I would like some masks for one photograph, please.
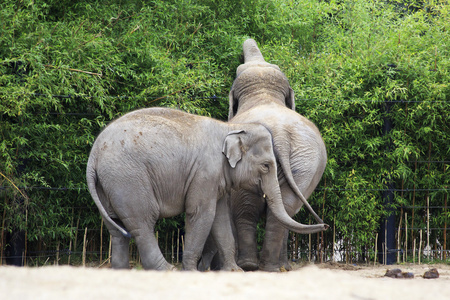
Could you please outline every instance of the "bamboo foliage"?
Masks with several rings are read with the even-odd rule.
[[[131,1],[109,1],[107,6],[103,2],[63,1],[3,1],[0,7],[0,170],[0,212],[2,228],[2,258],[7,233],[26,231],[27,252],[43,248],[70,248],[81,252],[82,245],[76,241],[78,231],[88,227],[87,241],[102,241],[102,249],[108,249],[109,238],[106,231],[99,237],[101,226],[100,217],[86,189],[85,168],[90,147],[97,133],[113,119],[133,109],[150,106],[166,106],[225,120],[228,112],[228,95],[240,57],[243,42],[248,36],[256,39],[266,60],[279,66],[287,76],[296,94],[296,110],[317,124],[327,146],[328,162],[322,181],[309,200],[325,221],[335,225],[335,236],[330,230],[322,235],[296,236],[295,243],[300,249],[317,248],[325,252],[336,246],[360,252],[374,244],[381,219],[391,210],[396,214],[398,233],[408,238],[400,249],[414,249],[422,229],[432,248],[439,243],[441,248],[449,249],[446,229],[450,216],[447,206],[449,179],[449,117],[450,99],[449,6],[446,1],[419,2],[411,0],[393,1],[259,1],[157,1],[146,3]],[[183,227],[183,217],[159,221],[158,229],[161,244],[174,237],[171,233]],[[396,189],[393,208],[384,207],[381,195],[390,181]],[[392,120],[393,128],[386,136],[381,133],[386,119]],[[302,210],[296,217],[304,223],[308,222],[309,215]],[[258,238],[264,237],[262,225]],[[430,214],[427,222],[427,198]],[[404,213],[403,225],[399,223]]]

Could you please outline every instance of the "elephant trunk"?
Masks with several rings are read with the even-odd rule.
[[[264,58],[257,45],[256,41],[252,39],[248,39],[244,42],[243,46],[244,56],[244,63],[247,63],[253,61],[265,62]]]
[[[318,232],[326,230],[329,226],[327,224],[323,224],[307,225],[299,223],[292,219],[286,211],[284,205],[282,201],[281,192],[278,183],[278,179],[271,179],[267,178],[267,180],[264,180],[262,184],[262,189],[266,196],[267,205],[277,219],[283,226],[292,231],[302,234],[309,234]],[[271,184],[267,184],[268,181]]]

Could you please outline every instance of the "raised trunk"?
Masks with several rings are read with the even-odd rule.
[[[282,201],[281,192],[278,184],[278,180],[269,178],[267,178],[267,182],[263,182],[262,189],[266,196],[266,200],[269,208],[277,219],[283,226],[292,231],[303,234],[309,234],[318,232],[326,230],[329,226],[327,224],[305,225],[297,222],[291,218],[288,214],[285,209]]]
[[[264,58],[257,45],[256,41],[252,39],[248,39],[244,42],[243,46],[244,54],[244,63],[247,63],[252,61],[256,61],[265,62]]]

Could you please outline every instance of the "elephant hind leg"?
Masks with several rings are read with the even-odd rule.
[[[113,226],[105,223],[111,235],[111,267],[114,269],[129,269],[129,243],[130,239],[126,237],[117,229]]]
[[[139,252],[143,268],[147,270],[173,270],[176,268],[166,261],[158,245],[157,240],[153,231],[153,226],[147,227],[144,225],[138,229],[131,232],[135,239]]]

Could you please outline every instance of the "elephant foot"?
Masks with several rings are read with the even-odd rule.
[[[167,262],[162,265],[156,268],[156,270],[163,271],[175,271],[178,269],[175,266]]]
[[[227,267],[224,266],[221,270],[222,271],[239,272],[244,272],[244,270],[238,266],[236,264],[235,266],[231,266]]]
[[[246,261],[238,261],[238,265],[244,270],[247,271],[254,271],[258,270],[259,267],[257,262],[253,261],[248,261],[248,260]]]
[[[287,272],[292,270],[292,267],[288,264],[281,264],[283,265],[277,264],[265,264],[261,263],[259,267],[259,270],[269,272]]]

